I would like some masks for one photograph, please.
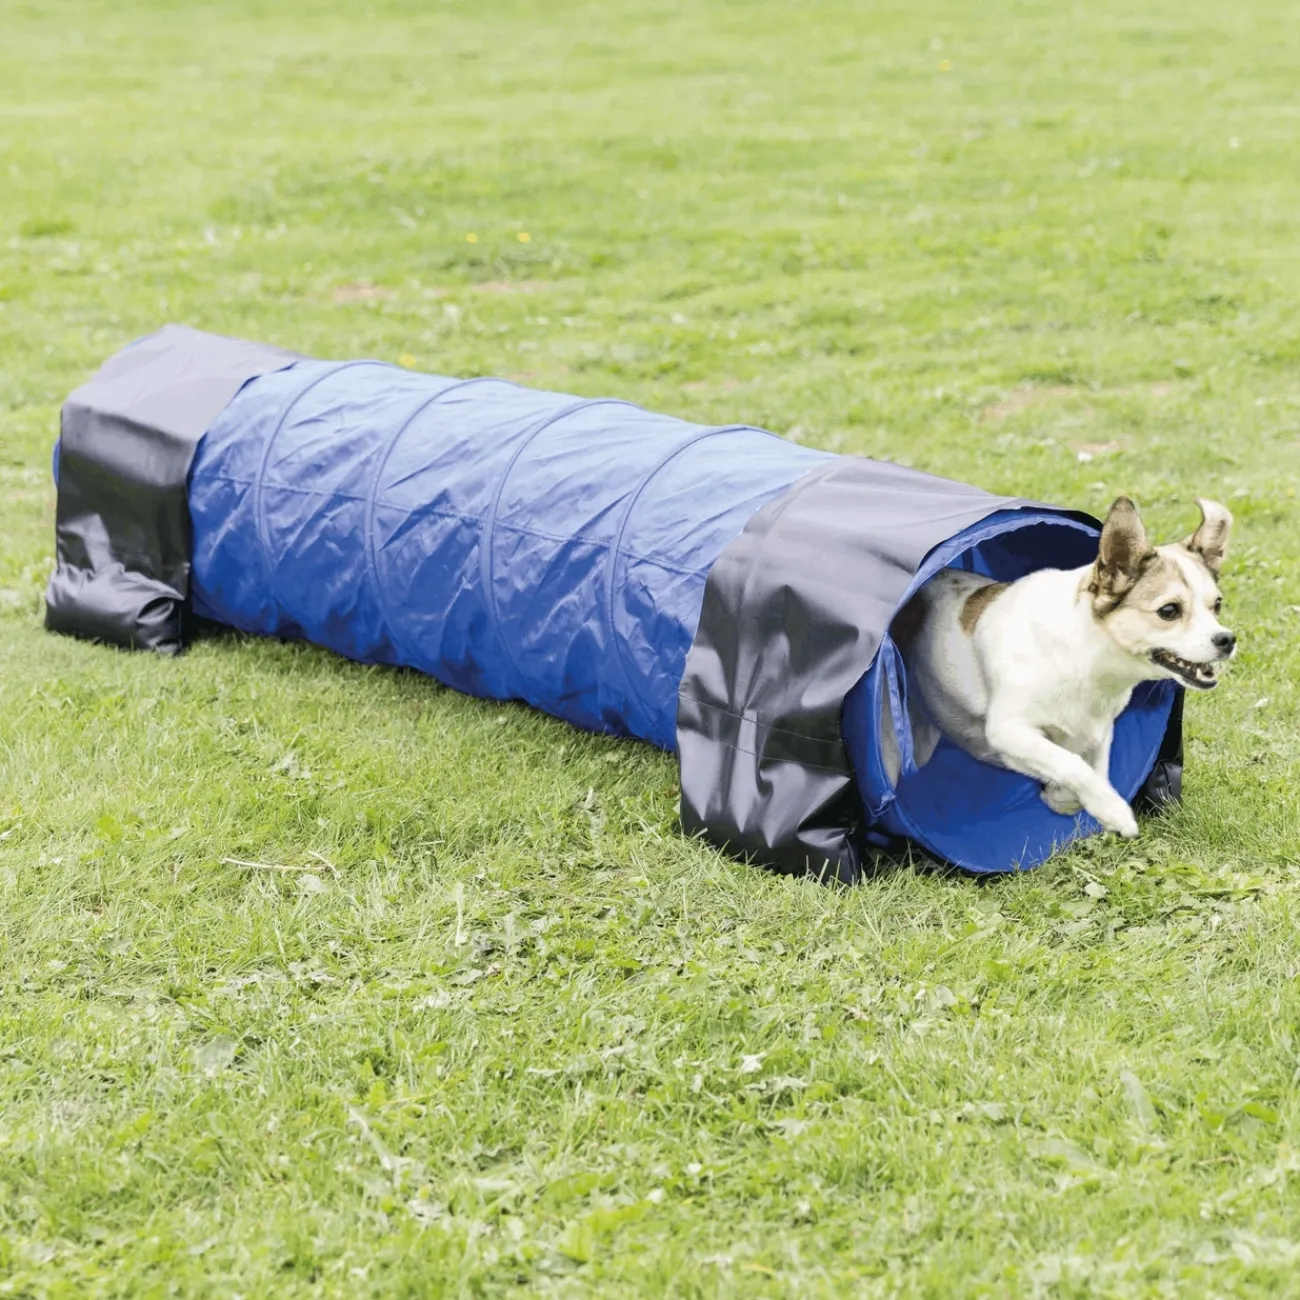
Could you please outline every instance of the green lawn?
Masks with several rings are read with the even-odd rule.
[[[372,4],[0,0],[0,1296],[419,1296],[1300,1295],[1300,575],[1300,24],[1283,0],[877,5],[673,0],[373,0]],[[1120,490],[1135,496],[1162,537],[1187,531],[1197,493],[1222,497],[1238,521],[1224,588],[1244,650],[1223,687],[1189,702],[1187,804],[1128,844],[1095,841],[1027,876],[989,885],[902,864],[852,892],[774,878],[679,837],[672,758],[307,648],[220,637],[169,663],[46,636],[40,620],[53,539],[49,453],[63,397],[109,353],[172,319],[326,356],[376,355],[451,374],[498,373],[579,394],[614,394],[697,420],[756,422],[819,446],[888,457],[1001,490],[1100,510]]]

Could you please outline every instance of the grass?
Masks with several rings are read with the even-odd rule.
[[[0,21],[0,1294],[30,1297],[196,1295],[1152,1296],[1300,1294],[1300,742],[1296,488],[1300,470],[1300,189],[1294,10],[1276,0],[873,5],[679,0],[149,4],[139,0],[3,0]],[[298,647],[221,637],[170,663],[53,638],[40,630],[54,509],[47,463],[62,398],[113,350],[170,318],[338,358],[372,354],[451,374],[500,373],[571,392],[616,394],[695,419],[758,422],[816,445],[895,458],[989,487],[1097,509],[1127,490],[1163,537],[1189,528],[1194,494],[1222,496],[1239,521],[1225,589],[1244,650],[1222,689],[1189,702],[1187,804],[1131,845],[1094,841],[1026,876],[985,886],[904,863],[851,893],[767,876],[679,837],[670,757]]]

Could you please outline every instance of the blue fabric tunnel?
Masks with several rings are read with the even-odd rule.
[[[872,845],[909,840],[934,856],[979,873],[1027,868],[1096,824],[1051,814],[1028,779],[979,763],[946,742],[920,771],[908,759],[894,789],[880,759],[881,710],[904,701],[908,684],[887,626],[909,594],[942,566],[968,567],[1005,581],[1040,567],[1084,565],[1096,555],[1097,523],[1086,516],[995,496],[893,466],[807,449],[750,426],[705,427],[614,400],[572,398],[489,378],[453,380],[370,361],[320,362],[171,326],[115,356],[65,405],[59,456],[58,566],[46,601],[50,628],[130,646],[179,650],[195,615],[255,634],[304,639],[361,662],[408,666],[468,695],[525,702],[586,729],[636,738],[681,755],[684,826],[770,866],[856,879]],[[1177,768],[1173,686],[1142,688],[1117,726],[1111,779],[1130,799],[1159,772],[1167,792]]]

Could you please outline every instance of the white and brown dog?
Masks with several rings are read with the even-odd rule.
[[[1121,496],[1107,514],[1095,563],[1077,570],[1039,570],[1009,585],[969,572],[943,570],[921,588],[894,621],[893,633],[907,668],[913,749],[918,767],[930,759],[942,733],[977,758],[1043,781],[1042,799],[1055,811],[1070,816],[1083,808],[1107,829],[1131,839],[1138,829],[1132,810],[1108,779],[1113,725],[1141,681],[1170,678],[1195,691],[1215,687],[1219,665],[1234,654],[1237,638],[1218,621],[1222,602],[1217,580],[1232,523],[1231,513],[1214,501],[1198,500],[1203,521],[1185,541],[1151,548],[1135,505]],[[888,708],[883,734],[886,769],[896,784],[900,762]]]

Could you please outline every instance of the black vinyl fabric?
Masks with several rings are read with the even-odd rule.
[[[196,445],[211,423],[250,378],[293,364],[297,357],[280,349],[212,335],[179,326],[168,327],[112,357],[89,382],[71,393],[62,410],[56,521],[57,567],[47,587],[47,629],[130,648],[178,653],[184,646],[191,549],[186,482]]]

